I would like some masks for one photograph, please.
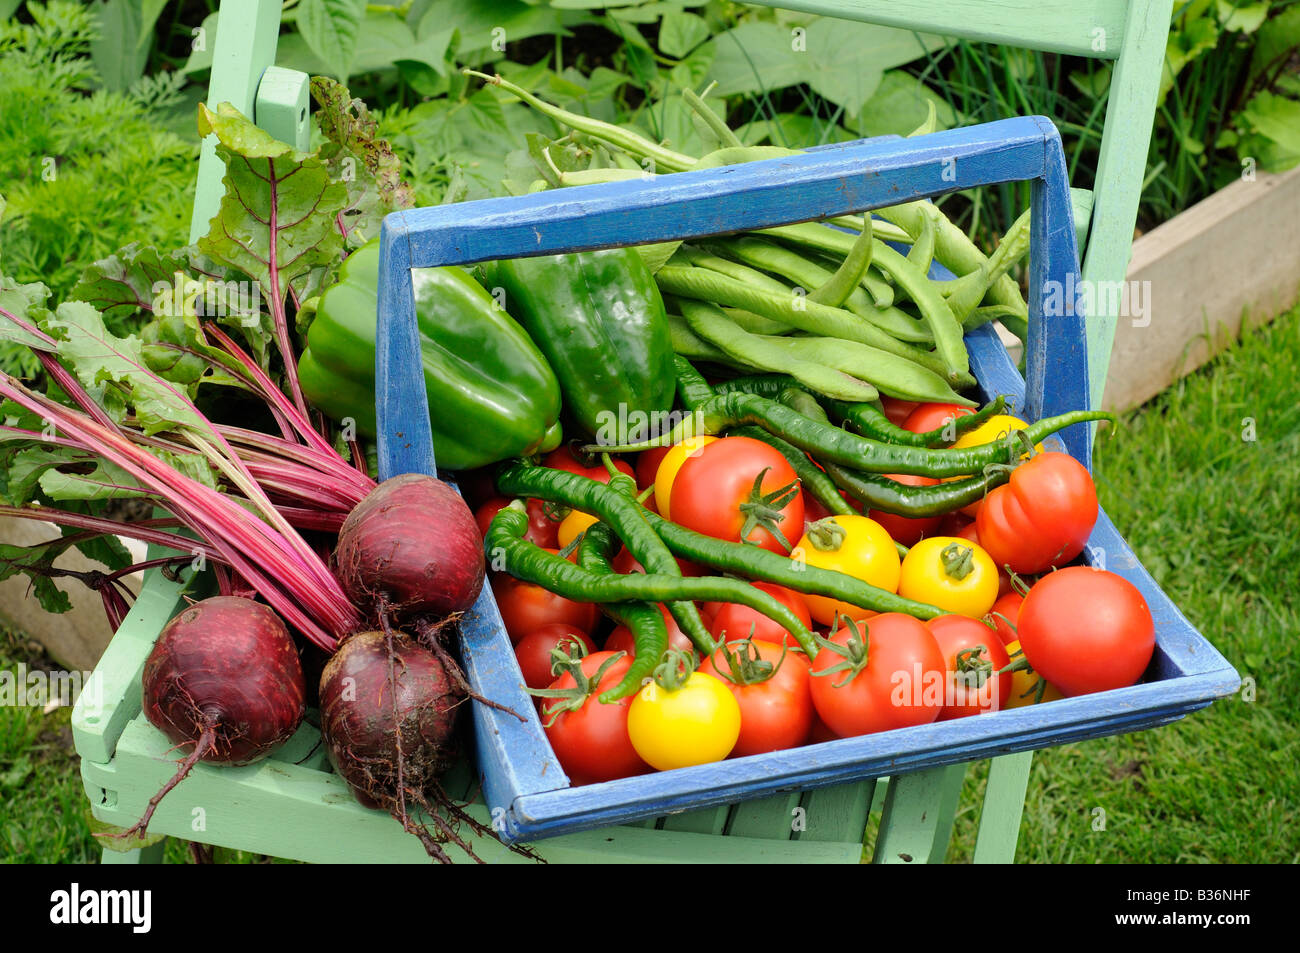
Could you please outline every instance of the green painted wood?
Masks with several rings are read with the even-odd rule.
[[[950,843],[952,830],[964,783],[970,764],[964,763],[953,766],[943,784],[942,796],[928,860],[932,864],[945,863]]]
[[[146,574],[142,588],[134,604],[103,654],[91,678],[91,683],[76,701],[71,721],[75,746],[80,758],[105,763],[111,759],[118,738],[128,722],[140,713],[141,699],[140,682],[145,661],[162,627],[181,606],[184,583],[171,581],[157,570]]]
[[[104,849],[101,855],[100,865],[159,864],[163,862],[166,838],[146,847],[127,851],[116,851]]]
[[[665,815],[660,830],[715,835],[721,835],[725,832],[730,811],[730,807],[725,805],[715,808],[708,808]]]
[[[794,821],[798,814],[796,809],[800,807],[800,793],[796,791],[738,803],[732,809],[726,833],[730,836],[783,839],[790,839],[794,829]]]
[[[1127,0],[938,0],[778,0],[763,5],[962,38],[1105,59],[1115,58],[1126,26]],[[808,49],[809,55],[816,55],[816,50]]]
[[[991,759],[983,809],[981,814],[974,857],[975,863],[1012,863],[1014,859],[1033,753],[1026,751]]]
[[[201,764],[161,802],[149,829],[153,832],[232,848],[311,862],[429,862],[421,845],[386,814],[359,806],[342,780],[332,774],[279,760],[278,756],[246,767],[224,767]],[[855,863],[861,848],[855,844],[799,844],[790,841],[655,830],[628,826],[553,838],[537,844],[537,851],[550,862],[650,863],[712,862],[717,863]],[[91,798],[94,816],[108,823],[125,826],[137,820],[148,800],[174,771],[176,753],[165,738],[140,717],[130,723],[119,740],[116,756],[109,765],[82,761],[83,778],[89,792],[110,792],[110,797]],[[473,839],[474,850],[488,862],[529,862],[490,837]],[[484,806],[476,802],[466,810],[483,824],[491,823]],[[470,860],[459,848],[447,847],[456,863]]]
[[[799,805],[803,810],[800,818],[802,829],[796,829],[794,836],[797,841],[824,841],[862,843],[875,790],[880,786],[874,782],[867,782],[819,788],[804,792]]]
[[[274,66],[268,66],[259,85],[254,114],[256,123],[274,137],[301,150],[306,150],[310,143],[310,88],[308,75],[300,71]]]
[[[274,63],[279,31],[281,8],[280,0],[222,0],[213,47],[213,57],[207,105],[214,109],[222,102],[229,102],[247,116],[254,116],[255,101],[264,72]],[[217,213],[222,193],[222,164],[215,152],[216,136],[207,136],[201,146],[197,185],[190,230],[190,242],[207,233],[211,218]]]
[[[950,828],[952,818],[943,816],[954,809],[956,802],[951,795],[951,788],[960,787],[965,765],[950,765],[893,777],[885,799],[880,826],[871,863],[927,864],[935,850],[936,833],[946,825]]]
[[[1135,0],[1129,6],[1122,47],[1112,77],[1100,151],[1092,223],[1092,237],[1083,259],[1082,276],[1083,282],[1124,281],[1131,254],[1134,228],[1145,171],[1172,10],[1172,0]],[[1101,406],[1117,318],[1104,303],[1088,316],[1091,404]],[[1096,294],[1093,299],[1110,297]]]

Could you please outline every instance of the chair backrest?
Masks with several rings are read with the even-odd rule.
[[[1115,61],[1104,122],[1089,236],[1081,274],[1084,282],[1122,281],[1127,270],[1155,112],[1173,0],[778,0],[768,3],[764,5],[994,43]],[[282,5],[278,0],[221,0],[221,21],[239,26],[218,31],[215,42],[208,103],[230,102],[276,137],[304,149],[308,142],[306,75],[273,67]],[[1100,406],[1118,314],[1118,296],[1093,294],[1094,310],[1087,318],[1091,406]],[[204,233],[221,197],[221,165],[214,152],[213,136],[203,143],[190,240]]]
[[[1174,0],[772,0],[753,0],[760,5],[1043,51],[1115,61],[1108,97],[1093,198],[1092,220],[1081,273],[1084,283],[1123,281],[1128,267]],[[1118,296],[1093,294],[1093,312],[1087,315],[1091,406],[1100,406],[1118,314]]]

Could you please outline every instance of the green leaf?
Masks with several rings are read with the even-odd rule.
[[[1216,0],[1217,11],[1220,22],[1224,30],[1230,32],[1240,32],[1248,34],[1255,32],[1267,18],[1270,10],[1271,3],[1267,1],[1249,3],[1239,6],[1229,0]]]
[[[210,427],[189,401],[184,390],[161,379],[149,367],[144,357],[142,340],[135,337],[119,338],[107,330],[99,312],[85,302],[65,302],[43,322],[43,330],[60,340],[58,354],[99,405],[115,419],[120,419],[129,403],[144,432],[151,434],[181,426],[190,427],[204,434],[210,433]]]
[[[200,24],[202,43],[200,49],[198,36],[192,37],[190,55],[186,62],[179,70],[184,75],[194,74],[210,68],[212,64],[213,54],[216,42],[218,26],[219,11],[213,11],[206,16]]]
[[[1218,44],[1221,31],[1217,22],[1210,15],[1184,19],[1183,28],[1170,33],[1166,48],[1166,56],[1160,85],[1159,102],[1163,101],[1180,71],[1189,63]]]
[[[803,82],[805,53],[795,51],[796,40],[791,31],[770,22],[751,20],[715,37],[709,44],[716,51],[709,77],[718,83],[713,92],[718,97],[744,95],[787,87]]]
[[[99,34],[90,44],[91,55],[97,71],[106,88],[113,91],[125,90],[135,83],[145,72],[154,25],[165,4],[165,0],[108,0],[94,4],[98,18]]]
[[[200,250],[220,263],[229,265],[256,280],[266,301],[282,303],[290,283],[317,266],[337,262],[342,252],[342,239],[333,218],[348,205],[348,190],[343,183],[333,182],[322,160],[276,140],[248,120],[228,103],[221,103],[216,113],[201,105],[199,124],[201,135],[215,134],[218,139],[217,153],[226,165],[225,194],[208,233],[197,242]]]
[[[910,74],[900,70],[893,70],[885,74],[879,87],[857,116],[849,119],[846,124],[860,135],[866,137],[894,134],[905,136],[928,118],[930,103],[935,107],[938,130],[950,128],[958,123],[959,117],[946,101]]]
[[[66,539],[59,537],[47,543],[30,546],[18,546],[0,543],[0,581],[21,574],[27,575],[31,581],[33,592],[44,611],[54,614],[66,612],[72,608],[68,595],[58,588],[50,578],[40,571],[46,570],[66,551],[70,544]]]
[[[0,308],[17,318],[35,326],[40,316],[49,313],[44,305],[51,291],[42,283],[38,282],[21,284],[6,276],[0,275]],[[31,347],[41,350],[48,350],[47,343],[25,329],[0,315],[0,342],[14,342],[25,347]]]
[[[175,272],[186,270],[186,262],[176,257],[161,255],[155,248],[135,242],[123,247],[115,254],[95,262],[87,268],[68,296],[73,300],[88,302],[108,318],[120,319],[133,316],[141,312],[152,313],[158,295],[173,285]]]
[[[926,51],[942,48],[948,41],[940,37],[876,25],[821,17],[804,27],[785,28],[766,21],[749,21],[716,37],[711,44],[717,49],[710,76],[719,83],[714,92],[721,97],[749,94],[805,83],[832,103],[843,107],[848,115],[856,115],[876,89],[885,70],[900,66],[924,55]]]
[[[945,45],[947,41],[940,37],[866,23],[844,22],[834,18],[820,18],[807,27],[806,80],[813,89],[831,102],[844,108],[846,115],[856,115],[876,91],[885,71],[903,65]]]
[[[377,193],[381,216],[392,211],[414,207],[415,199],[410,187],[401,181],[401,162],[388,141],[378,137],[376,122],[362,100],[351,97],[347,88],[324,77],[314,77],[311,81],[312,96],[318,107],[315,114],[323,135],[341,151],[334,156],[331,164],[337,164],[349,157],[358,160],[360,167],[346,170],[351,173],[352,182],[349,186],[349,205],[356,206],[354,194],[365,190],[365,184],[357,185],[367,177]]]
[[[342,81],[346,81],[353,63],[362,22],[366,7],[365,0],[302,0],[297,9],[297,23],[299,32],[312,51],[327,65],[330,72]]]
[[[1295,49],[1300,48],[1300,5],[1291,5],[1267,20],[1256,33],[1249,71],[1249,76],[1252,83],[1261,73],[1275,71]]]
[[[673,11],[664,14],[661,21],[658,37],[658,45],[661,52],[679,60],[709,38],[710,32],[707,22],[701,17],[695,14],[678,11]]]
[[[1259,157],[1261,167],[1272,170],[1296,164],[1289,157],[1300,159],[1300,102],[1268,92],[1262,92],[1255,95],[1239,115],[1238,121],[1275,145],[1276,149],[1266,157]],[[1251,154],[1239,148],[1239,153],[1243,155]]]

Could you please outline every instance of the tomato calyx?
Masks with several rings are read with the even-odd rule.
[[[972,547],[952,542],[939,553],[944,573],[951,578],[959,581],[966,578],[975,569],[974,558],[974,551]]]
[[[586,530],[584,530],[580,533],[558,552],[558,556],[563,559],[567,559],[578,547],[582,542],[585,537]]]
[[[805,528],[805,535],[817,550],[824,552],[839,552],[847,535],[847,530],[835,520],[833,516],[816,521]]]
[[[991,659],[987,657],[988,649],[983,643],[972,647],[958,651],[955,657],[955,671],[958,677],[973,688],[981,688],[993,674],[993,665]]]
[[[694,653],[670,647],[654,670],[650,680],[664,690],[670,693],[680,690],[696,669],[696,659]]]
[[[721,642],[718,649],[726,663],[726,671],[715,665],[717,674],[726,681],[738,686],[748,686],[762,683],[771,679],[777,674],[788,652],[788,645],[782,642],[782,653],[780,659],[775,663],[762,659],[755,648],[751,637],[731,643],[738,647],[733,653],[725,641]]]
[[[605,659],[593,675],[589,678],[582,669],[581,662],[586,653],[571,656],[558,647],[553,652],[553,673],[558,678],[567,672],[573,679],[575,684],[569,688],[524,689],[528,694],[553,700],[543,708],[547,717],[544,727],[550,728],[562,713],[580,710],[594,692],[609,669],[628,654],[620,651]]]
[[[1004,564],[1003,569],[1007,574],[1013,589],[1023,597],[1027,596],[1031,588],[1015,571],[1011,569],[1010,565]],[[1004,619],[1008,625],[1012,625],[1009,621]],[[1016,626],[1011,626],[1014,631]]]
[[[569,516],[572,510],[569,506],[553,501],[543,501],[542,510],[545,516],[555,522],[561,522]]]
[[[771,534],[789,552],[793,547],[777,525],[785,518],[782,510],[800,493],[797,480],[767,494],[762,493],[761,483],[771,468],[765,466],[756,476],[748,500],[739,505],[739,510],[746,517],[740,532],[740,541],[752,542],[749,538],[754,530],[761,527]]]
[[[868,665],[868,651],[869,629],[865,620],[860,630],[857,622],[842,614],[837,617],[849,631],[849,637],[842,645],[820,635],[816,637],[820,647],[840,656],[842,660],[827,668],[809,673],[814,677],[823,677],[842,672],[846,673],[845,677],[831,686],[838,689],[851,681]]]

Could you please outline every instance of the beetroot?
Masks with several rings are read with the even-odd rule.
[[[481,536],[469,507],[449,485],[424,474],[406,474],[387,480],[368,494],[349,514],[341,528],[335,554],[336,572],[348,597],[360,606],[375,607],[400,619],[418,615],[445,616],[470,609],[482,588],[485,568]]]
[[[451,862],[438,842],[451,840],[477,860],[471,848],[456,834],[454,824],[431,806],[436,802],[459,820],[468,820],[477,830],[483,829],[447,799],[437,780],[451,759],[458,706],[465,696],[458,690],[457,680],[443,658],[401,633],[369,631],[357,633],[344,640],[323,671],[320,688],[322,734],[330,762],[363,806],[388,810],[407,830],[420,838],[430,856],[444,863]],[[407,804],[424,808],[430,821],[438,828],[437,836],[411,818]]]
[[[151,801],[143,817],[128,833],[144,832],[159,801],[186,776],[197,761],[244,765],[263,758],[293,735],[305,715],[305,682],[298,652],[283,622],[271,608],[243,597],[217,596],[195,603],[171,620],[163,629],[146,662],[143,675],[143,710],[147,719],[177,745],[194,744],[193,751],[183,760],[177,773]]]

